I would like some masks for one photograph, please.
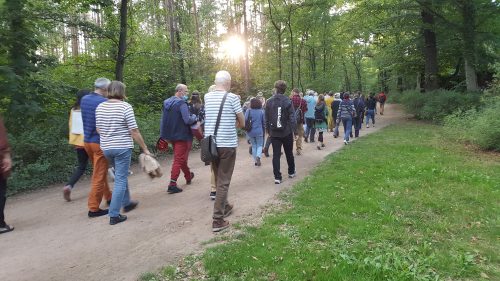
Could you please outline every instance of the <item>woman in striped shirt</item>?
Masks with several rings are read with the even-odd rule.
[[[133,139],[137,142],[145,154],[150,154],[137,125],[132,106],[123,100],[126,98],[125,93],[125,85],[118,81],[112,81],[108,87],[108,101],[101,103],[96,110],[96,126],[97,130],[100,135],[100,146],[104,154],[111,166],[115,167],[115,179],[111,202],[109,210],[110,224],[113,225],[125,221],[127,217],[119,213],[122,206],[125,213],[133,210],[139,202],[130,200],[130,196],[128,186],[128,171],[130,166],[132,150],[134,146]]]

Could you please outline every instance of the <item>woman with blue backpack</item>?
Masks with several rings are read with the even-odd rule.
[[[247,136],[250,141],[252,149],[252,156],[254,160],[256,166],[261,166],[261,156],[264,143],[265,124],[264,117],[264,111],[262,108],[262,103],[261,99],[257,98],[252,98],[250,101],[250,108],[246,110],[245,115],[245,129],[247,132]]]

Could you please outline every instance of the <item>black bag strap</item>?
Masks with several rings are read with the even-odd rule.
[[[223,97],[219,110],[217,119],[213,135],[214,135],[216,138],[218,129],[220,122],[221,116],[223,107],[227,97],[228,93],[229,92],[226,92]]]

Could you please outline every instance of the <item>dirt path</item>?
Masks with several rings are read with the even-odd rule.
[[[215,236],[211,231],[211,216],[214,202],[208,199],[210,180],[209,167],[199,162],[199,151],[194,151],[190,158],[190,166],[196,175],[192,185],[186,186],[181,178],[181,187],[185,188],[181,194],[167,195],[166,188],[170,167],[170,158],[162,162],[166,176],[152,181],[144,174],[137,172],[129,178],[132,198],[141,201],[138,209],[129,213],[127,222],[110,227],[108,217],[89,219],[87,215],[87,196],[89,181],[79,181],[72,195],[73,201],[68,203],[63,200],[60,186],[7,199],[6,219],[17,228],[14,232],[0,236],[0,280],[136,280],[141,273],[155,270],[167,264],[176,262],[179,258],[202,248],[201,242],[209,240]],[[233,223],[254,213],[281,190],[288,188],[308,174],[326,155],[343,147],[342,138],[334,139],[329,132],[325,140],[326,148],[318,152],[314,144],[304,143],[304,155],[296,157],[297,178],[287,179],[280,185],[275,185],[273,181],[271,158],[264,158],[262,167],[255,167],[244,142],[240,141],[235,170],[230,188],[229,199],[236,207],[229,220]],[[377,128],[362,129],[361,136],[374,132],[385,126],[402,120],[403,115],[400,109],[392,105],[387,105],[385,116],[377,115]],[[281,169],[286,175],[286,162],[283,155]]]

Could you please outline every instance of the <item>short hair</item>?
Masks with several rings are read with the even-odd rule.
[[[224,70],[220,70],[222,71],[218,71],[215,76],[215,84],[226,84],[231,82],[231,76],[229,72]]]
[[[186,88],[188,87],[184,84],[178,84],[175,89],[176,92],[178,92],[184,89],[185,88]]]
[[[110,84],[112,82],[109,79],[105,78],[97,78],[94,83],[94,87],[97,89],[101,89],[106,90]]]
[[[285,81],[281,80],[277,80],[274,85],[275,88],[277,93],[280,94],[284,94],[286,90],[287,86]]]
[[[109,85],[107,91],[108,89],[108,93],[107,98],[110,99],[112,98],[122,100],[126,98],[125,91],[126,87],[125,84],[119,81],[112,81]]]
[[[216,85],[212,85],[208,88],[208,92],[214,92],[216,88]]]
[[[295,88],[291,91],[296,94],[300,94],[300,90],[297,88]]]
[[[262,107],[262,101],[258,98],[252,98],[250,101],[250,108],[253,109],[261,109]]]
[[[344,99],[349,99],[350,97],[349,93],[345,92],[347,93],[344,93],[343,98]]]

